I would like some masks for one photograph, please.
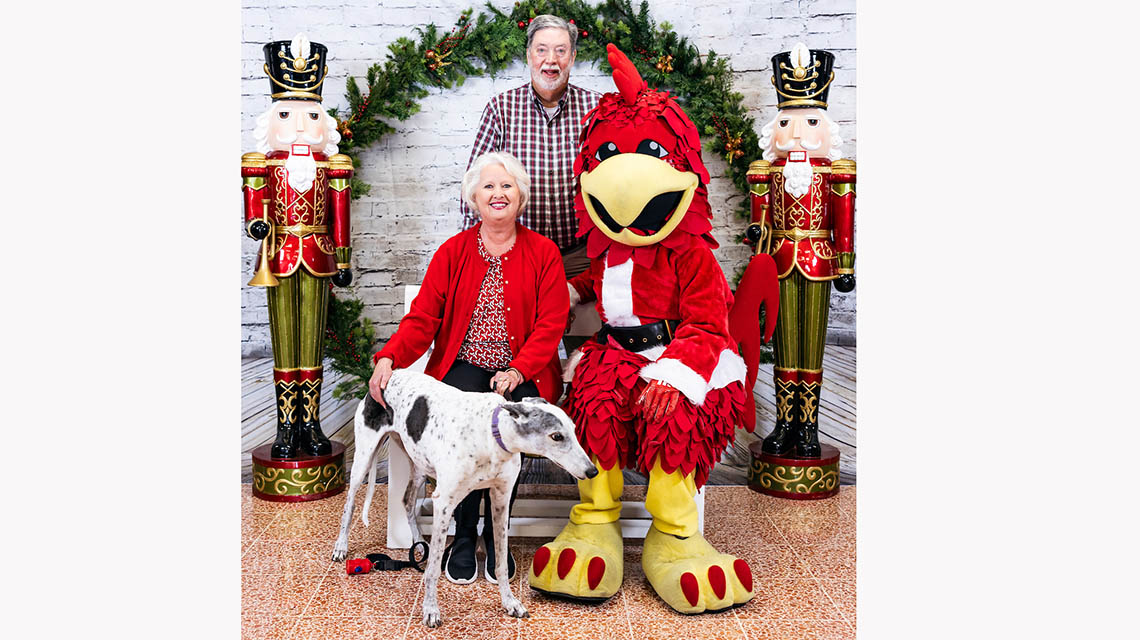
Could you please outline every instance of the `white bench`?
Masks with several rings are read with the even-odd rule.
[[[568,520],[570,508],[579,501],[575,499],[532,499],[520,498],[514,503],[508,536],[541,537],[553,537],[559,533]],[[402,549],[411,547],[412,537],[410,528],[402,506],[403,496],[410,481],[411,461],[400,446],[388,444],[388,487],[387,548]],[[621,523],[623,538],[640,538],[645,536],[651,524],[652,518],[641,501],[623,501]],[[602,325],[592,303],[574,307],[575,320],[571,327],[570,335],[591,335]],[[417,500],[416,517],[421,531],[430,531],[433,517],[432,498],[421,495]],[[704,515],[704,493],[702,488],[696,495],[699,530],[703,531]],[[408,284],[405,288],[405,313],[421,287]],[[431,352],[431,348],[409,368],[423,372]],[[454,534],[454,520],[448,527],[448,535]],[[563,358],[567,355],[560,351]]]

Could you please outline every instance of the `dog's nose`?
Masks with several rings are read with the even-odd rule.
[[[598,471],[596,466],[591,466],[586,473],[587,478],[592,479],[598,475]]]

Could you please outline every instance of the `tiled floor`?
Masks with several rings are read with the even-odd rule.
[[[251,484],[242,486],[242,638],[305,640],[430,638],[529,639],[550,638],[708,640],[720,638],[838,639],[855,637],[855,533],[856,487],[842,486],[839,495],[824,501],[786,501],[761,495],[741,486],[708,486],[705,533],[712,545],[749,561],[756,579],[756,596],[743,607],[718,614],[686,616],[675,613],[653,594],[640,567],[641,546],[637,541],[626,540],[625,577],[621,592],[602,605],[588,606],[547,599],[527,587],[526,570],[535,549],[548,540],[533,538],[511,539],[521,567],[512,589],[531,613],[528,619],[514,619],[502,612],[497,587],[483,580],[462,587],[440,579],[439,596],[444,625],[434,630],[421,625],[422,574],[410,569],[348,577],[342,564],[329,561],[344,503],[344,494],[314,503],[288,504],[261,501],[251,496]],[[380,552],[404,559],[407,552],[383,548],[387,491],[377,490],[372,505],[369,529],[363,526],[358,514],[350,530],[349,558]]]

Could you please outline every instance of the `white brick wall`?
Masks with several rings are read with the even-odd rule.
[[[352,229],[354,280],[350,294],[361,298],[381,340],[390,336],[402,315],[403,285],[420,283],[433,249],[459,229],[459,185],[482,108],[490,96],[525,82],[525,66],[516,62],[496,78],[470,77],[461,88],[434,91],[421,102],[422,110],[407,121],[392,123],[397,130],[357,157],[357,175],[372,185],[371,195],[353,202]],[[651,13],[658,23],[669,22],[678,33],[686,34],[703,54],[711,50],[730,57],[735,74],[734,90],[742,94],[758,129],[775,114],[775,94],[770,81],[770,58],[802,39],[810,48],[824,48],[836,53],[836,77],[830,96],[830,114],[843,128],[845,157],[856,158],[855,119],[855,0],[772,0],[741,3],[737,0],[696,0],[684,3],[650,0]],[[242,150],[253,150],[254,119],[269,106],[268,83],[262,71],[262,45],[270,40],[291,38],[299,30],[330,48],[330,73],[323,93],[326,106],[345,109],[345,79],[350,75],[362,80],[369,65],[382,60],[390,43],[403,36],[415,38],[414,28],[430,21],[447,30],[469,6],[478,12],[482,3],[440,0],[243,0],[242,73]],[[235,157],[234,232],[243,236],[241,267],[235,286],[242,286],[242,355],[267,355],[271,353],[264,291],[247,286],[258,244],[244,237]],[[705,161],[713,178],[708,191],[714,214],[714,235],[723,246],[715,253],[729,277],[750,256],[748,248],[732,243],[745,224],[731,213],[742,196],[724,176],[724,160],[706,151]],[[854,341],[856,291],[849,294],[833,293],[829,331],[833,340]],[[573,69],[571,82],[601,92],[614,90],[611,78],[584,62]],[[494,0],[494,5],[506,10],[514,0]]]

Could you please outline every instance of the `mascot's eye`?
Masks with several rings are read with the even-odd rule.
[[[819,123],[819,119],[808,119],[807,122],[811,127],[816,127]]]
[[[308,114],[310,120],[317,121],[319,118],[319,114],[315,112],[312,112]]]
[[[660,144],[655,141],[647,138],[640,143],[636,151],[638,153],[652,156],[658,158],[663,158],[669,154]]]
[[[596,157],[599,162],[604,161],[610,157],[619,153],[617,146],[612,142],[604,142],[597,152]]]
[[[779,126],[782,128],[787,127],[789,120],[785,119],[783,119],[779,121]]]
[[[561,442],[564,440],[564,436],[560,433],[556,432],[550,435],[550,437],[553,441],[557,442]]]
[[[277,113],[280,120],[287,120],[290,116],[290,112],[288,111],[281,111]]]

